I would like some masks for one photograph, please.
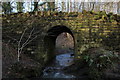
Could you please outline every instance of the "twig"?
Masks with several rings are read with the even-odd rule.
[[[32,35],[32,33],[34,29],[35,28],[33,28],[29,35],[29,36],[25,43],[23,43],[23,45],[21,46],[23,46],[28,42]]]
[[[9,36],[10,35],[6,35],[7,37],[12,39],[13,40],[18,42],[18,40],[14,38]]]

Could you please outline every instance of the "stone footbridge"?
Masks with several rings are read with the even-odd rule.
[[[43,60],[46,61],[50,59],[54,56],[55,42],[58,35],[64,32],[71,34],[74,40],[74,53],[76,58],[86,49],[92,47],[108,46],[115,46],[118,44],[119,46],[120,37],[119,39],[120,27],[120,23],[119,25],[120,20],[120,16],[111,13],[107,14],[104,12],[100,12],[94,13],[96,12],[91,12],[83,11],[82,13],[76,12],[69,12],[71,13],[63,12],[37,12],[21,13],[17,13],[5,15],[2,15],[2,20],[3,26],[2,24],[3,32],[3,41],[6,42],[10,42],[10,44],[14,44],[16,49],[17,47],[17,41],[21,40],[20,39],[20,36],[24,33],[24,36],[21,42],[21,45],[28,39],[29,35],[33,33],[33,34],[31,37],[31,39],[35,37],[35,36],[37,37],[24,47],[23,52],[23,53],[31,55],[35,57],[35,59],[39,60]],[[116,39],[116,45],[113,44],[112,41],[113,43]],[[24,29],[28,28],[27,29],[27,30]]]

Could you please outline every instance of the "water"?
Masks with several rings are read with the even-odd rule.
[[[43,76],[41,77],[46,78],[75,78],[75,76],[73,75],[64,73],[63,68],[64,68],[73,64],[74,63],[73,58],[75,57],[71,55],[73,55],[72,51],[71,53],[67,53],[56,55],[56,57],[52,64],[51,65],[46,67],[43,72]]]

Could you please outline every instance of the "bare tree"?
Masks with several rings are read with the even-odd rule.
[[[34,29],[35,28],[32,29],[28,37],[24,43],[21,43],[22,40],[24,36],[27,29],[27,27],[23,32],[18,42],[18,48],[17,46],[18,50],[17,48],[18,60],[19,63],[20,59],[20,54],[22,53],[23,49],[24,48],[31,42],[36,38],[38,37],[38,35],[34,35],[37,33],[33,33]]]
[[[23,8],[24,8],[23,4],[25,3],[22,2],[17,2],[17,11],[19,12],[23,12]]]
[[[92,2],[92,7],[91,11],[94,10],[95,4],[95,2]]]
[[[13,8],[12,3],[14,2],[1,2],[0,6],[2,6],[2,10],[4,13],[5,14],[10,14],[12,12]]]
[[[84,2],[81,2],[82,8],[82,10],[85,10]]]
[[[120,0],[117,4],[117,14],[120,14]]]
[[[17,46],[17,59],[18,63],[20,60],[20,56],[22,52],[23,54],[23,49],[27,47],[26,46],[30,44],[30,42],[31,42],[38,37],[38,33],[42,31],[40,30],[35,32],[34,28],[32,28],[32,30],[27,34],[29,34],[25,40],[24,35],[26,38],[25,33],[27,33],[27,29],[29,28],[25,28],[22,34],[21,34],[19,39],[17,39],[8,35],[5,36],[11,39],[7,42],[8,45],[11,41],[15,41],[17,43],[15,43]],[[24,43],[23,41],[24,38]]]
[[[38,11],[38,2],[34,2],[34,10],[32,11]]]

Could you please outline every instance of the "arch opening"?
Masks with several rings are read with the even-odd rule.
[[[61,48],[64,44],[64,46],[65,48],[66,46],[65,47],[66,43],[65,46],[64,43],[63,44],[62,46],[58,44],[60,43],[57,42],[61,41],[59,39],[59,35],[61,38],[61,34],[63,36],[68,35],[66,36],[72,39],[70,40],[68,39],[67,43],[68,42],[69,44],[69,41],[73,41],[72,42],[72,46],[67,45],[67,48],[68,50],[68,48],[71,49],[73,54],[74,54],[74,48],[75,44],[74,40],[75,42],[73,34],[71,30],[65,26],[59,25],[60,26],[55,26],[48,30],[47,33],[47,34],[44,38],[44,43],[45,51],[47,51],[47,54],[49,59],[53,59],[53,57],[55,57],[59,51],[58,48],[59,45]],[[64,37],[63,40],[65,39]],[[63,51],[62,52],[63,54]]]
[[[58,54],[71,53],[75,52],[74,51],[74,41],[72,36],[70,36],[72,35],[66,32],[62,32],[64,33],[59,34],[56,39],[55,52],[56,56]]]

